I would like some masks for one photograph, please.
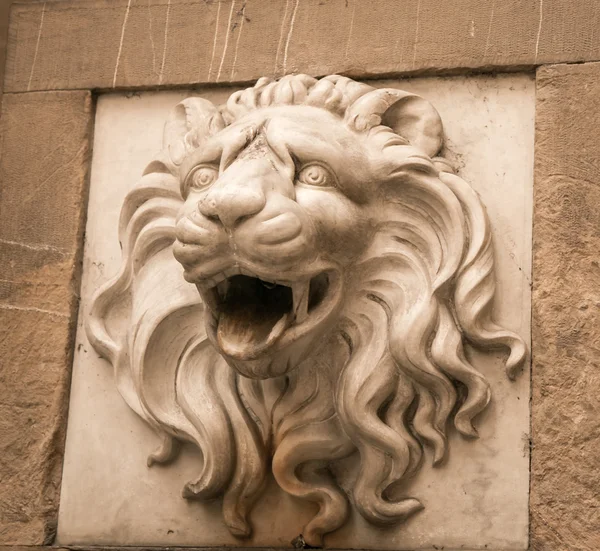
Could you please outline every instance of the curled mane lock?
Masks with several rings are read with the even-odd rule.
[[[321,545],[323,536],[343,525],[352,506],[367,520],[380,526],[400,522],[423,507],[416,497],[397,498],[403,482],[416,473],[429,452],[434,466],[445,460],[451,427],[466,437],[478,436],[472,420],[487,407],[491,397],[490,385],[465,356],[465,343],[484,350],[499,347],[507,349],[506,374],[514,379],[528,354],[523,339],[492,321],[495,284],[492,241],[488,217],[476,193],[438,155],[443,139],[441,120],[432,105],[414,94],[392,89],[377,90],[339,75],[316,79],[302,74],[274,80],[262,77],[253,87],[234,93],[220,108],[201,98],[189,98],[178,104],[165,127],[163,149],[125,199],[118,228],[123,258],[119,273],[96,292],[86,328],[92,345],[112,364],[118,389],[130,407],[158,433],[162,444],[148,457],[148,464],[169,462],[176,457],[183,440],[199,447],[203,457],[197,477],[186,484],[182,495],[189,499],[222,498],[224,521],[234,536],[250,537],[249,513],[262,491],[270,469],[281,490],[318,507],[302,534],[309,545]],[[269,109],[269,119],[293,117],[297,107],[309,116],[320,113],[359,144],[347,153],[347,163],[373,182],[378,191],[353,202],[351,208],[370,208],[370,240],[341,276],[343,295],[328,324],[296,367],[279,376],[249,377],[234,369],[210,335],[209,304],[203,303],[195,285],[187,282],[172,251],[186,203],[184,189],[196,164],[219,134],[246,120],[255,133],[239,139],[243,147],[257,136],[252,116]],[[359,457],[359,466],[349,494],[338,483],[331,465],[354,454]]]

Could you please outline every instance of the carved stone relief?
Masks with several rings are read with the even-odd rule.
[[[186,441],[201,450],[197,475],[181,489],[185,500],[222,500],[222,521],[242,545],[253,533],[251,514],[271,476],[282,491],[314,506],[300,538],[315,547],[357,515],[374,526],[399,525],[423,509],[423,503],[405,487],[426,462],[443,469],[449,450],[449,434],[456,432],[480,446],[473,420],[487,408],[493,395],[488,381],[471,360],[466,345],[485,352],[504,351],[507,378],[517,377],[528,356],[524,339],[494,321],[495,268],[491,225],[479,196],[440,153],[444,140],[442,122],[434,106],[418,95],[393,88],[375,88],[344,77],[295,75],[276,80],[261,78],[255,86],[233,93],[223,106],[195,96],[178,103],[165,125],[162,149],[124,200],[118,228],[123,260],[119,273],[97,291],[85,321],[90,344],[113,365],[117,388],[131,409],[158,433],[162,444],[148,456],[148,466],[173,462]],[[352,456],[357,463],[349,482],[340,483],[337,470]]]

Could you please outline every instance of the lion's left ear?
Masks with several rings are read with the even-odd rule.
[[[443,141],[443,128],[441,119],[437,111],[430,102],[417,95],[400,90],[386,88],[373,90],[362,96],[348,108],[345,119],[355,130],[364,131],[382,124],[389,127],[397,134],[403,137],[412,145],[424,151],[429,157],[433,157],[440,151]]]
[[[213,135],[225,127],[225,121],[216,106],[211,102],[202,98],[192,97],[179,102],[172,111],[165,125],[163,135],[163,149],[167,150],[172,163],[180,164],[187,151],[198,147],[204,138]]]

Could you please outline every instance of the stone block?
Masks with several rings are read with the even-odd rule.
[[[536,85],[536,127],[534,205],[535,210],[533,271],[534,275],[532,331],[533,349],[531,501],[531,543],[534,551],[549,551],[557,549],[591,551],[600,548],[600,457],[598,453],[600,434],[600,364],[598,344],[600,340],[600,269],[598,253],[600,246],[600,142],[597,135],[600,122],[600,64],[548,66],[538,70]]]
[[[279,76],[289,73],[325,74],[338,73],[358,77],[475,70],[499,70],[550,63],[600,60],[600,39],[596,30],[600,14],[596,1],[545,0],[541,2],[460,0],[441,2],[434,0],[375,0],[367,2],[359,0],[295,0],[256,2],[237,0],[202,1],[178,0],[125,0],[97,1],[64,0],[13,7],[8,45],[5,86],[8,92],[39,90],[147,87],[252,81],[264,75]]]
[[[36,545],[52,543],[56,530],[70,376],[74,342],[73,336],[79,292],[83,228],[87,187],[89,140],[92,120],[91,95],[87,92],[51,92],[53,93],[5,94],[3,101],[0,176],[3,186],[0,201],[0,311],[0,387],[2,396],[0,422],[0,544]]]

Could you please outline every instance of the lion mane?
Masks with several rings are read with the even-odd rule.
[[[321,545],[323,536],[345,524],[351,503],[365,519],[380,526],[400,522],[423,507],[415,497],[398,497],[404,482],[419,469],[427,448],[436,466],[444,460],[450,426],[466,437],[478,436],[472,420],[487,407],[491,396],[489,384],[466,357],[465,343],[482,349],[505,347],[509,353],[505,368],[512,379],[526,360],[526,346],[519,336],[495,324],[491,317],[495,287],[492,240],[488,218],[476,192],[439,156],[441,129],[425,100],[396,90],[373,96],[373,87],[336,75],[318,80],[303,74],[274,79],[262,78],[253,87],[235,93],[210,116],[199,116],[193,105],[206,100],[189,98],[178,105],[165,127],[164,147],[123,202],[119,230],[123,258],[119,273],[96,292],[87,322],[88,337],[97,351],[113,365],[117,388],[130,407],[162,437],[162,445],[148,457],[148,465],[173,461],[183,440],[200,448],[203,458],[198,477],[185,485],[183,496],[204,500],[222,496],[224,521],[232,534],[243,538],[252,534],[248,515],[261,492],[270,469],[281,490],[319,506],[302,533],[308,545]],[[337,323],[325,338],[327,345],[282,377],[260,380],[243,377],[230,367],[208,340],[204,328],[204,306],[195,287],[183,279],[181,265],[172,257],[176,221],[182,202],[179,167],[188,153],[201,147],[203,135],[214,134],[254,110],[277,105],[309,105],[326,110],[355,131],[369,134],[368,139],[393,159],[396,148],[415,142],[427,153],[421,166],[402,170],[402,186],[389,182],[381,187],[384,199],[372,242],[351,273]],[[334,476],[336,462],[353,454],[359,455],[359,467],[350,492],[343,491]],[[405,94],[400,103],[415,102],[414,109],[400,121],[389,115],[392,95]],[[424,108],[434,125],[419,126]]]

